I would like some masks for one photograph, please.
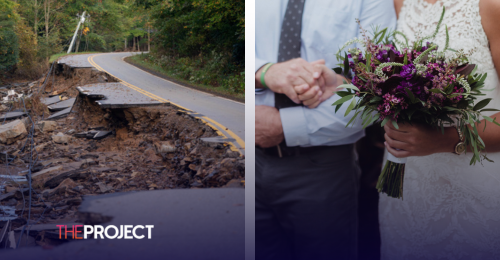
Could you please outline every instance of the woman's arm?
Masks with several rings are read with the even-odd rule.
[[[385,136],[387,150],[396,157],[423,156],[443,152],[453,152],[456,145],[459,141],[458,131],[453,127],[446,128],[443,136],[440,130],[431,129],[427,126],[421,125],[401,125],[400,129],[396,129],[388,122],[384,127],[386,132]],[[482,20],[482,25],[489,41],[490,48],[494,64],[498,74],[500,75],[500,29],[497,24],[500,24],[500,1],[490,0],[480,0],[480,13]],[[500,126],[487,122],[485,131],[484,129],[485,120],[482,120],[477,126],[479,133],[485,144],[487,152],[496,152],[500,151]],[[500,122],[500,113],[497,113],[490,117],[495,118]],[[403,0],[395,0],[396,9],[399,13],[397,3],[402,4]]]
[[[403,5],[404,0],[394,0],[394,6],[396,11],[396,15],[399,20],[399,14]]]
[[[494,65],[498,75],[500,75],[500,29],[498,26],[500,23],[500,2],[495,0],[481,0],[479,4],[481,19],[483,27],[488,39]],[[487,152],[495,152],[500,151],[500,127],[489,122],[488,121],[485,132],[480,131],[484,128],[485,119],[478,126],[479,134],[485,143]],[[490,117],[495,118],[500,122],[500,113],[497,113]],[[500,97],[496,97],[494,98],[500,99]],[[498,87],[497,85],[492,87]]]

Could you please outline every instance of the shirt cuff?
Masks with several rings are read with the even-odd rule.
[[[305,116],[303,107],[290,107],[279,110],[283,129],[285,140],[288,147],[301,146],[310,144],[307,128],[307,122]]]
[[[261,60],[263,59],[256,58],[255,61],[255,73],[262,67],[266,64],[270,62],[269,61]]]

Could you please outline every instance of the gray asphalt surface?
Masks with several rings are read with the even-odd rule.
[[[181,106],[214,120],[217,124],[211,122],[213,126],[217,127],[227,138],[234,138],[229,131],[233,132],[240,140],[239,144],[235,143],[238,148],[244,147],[245,130],[244,115],[244,103],[234,101],[190,88],[179,85],[153,75],[123,61],[124,58],[138,53],[124,52],[120,53],[86,54],[65,56],[58,61],[61,63],[65,63],[71,66],[78,67],[94,67],[89,61],[89,57],[93,57],[93,61],[101,68],[119,79],[148,92]],[[239,150],[244,154],[244,149]]]

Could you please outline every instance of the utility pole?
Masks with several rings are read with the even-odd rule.
[[[84,23],[86,18],[85,16],[86,12],[85,10],[81,16],[80,17],[77,13],[77,17],[81,18],[78,24],[74,34],[71,42],[67,52],[69,54],[71,51],[73,47],[74,42],[78,32],[80,25]]]

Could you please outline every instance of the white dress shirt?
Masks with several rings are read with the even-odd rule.
[[[301,37],[301,57],[309,62],[325,58],[326,64],[329,68],[337,67],[338,62],[334,54],[348,41],[356,37],[362,38],[356,18],[360,19],[362,27],[370,32],[372,26],[378,25],[382,28],[388,27],[395,28],[396,22],[396,14],[392,0],[306,0],[303,15]],[[354,143],[365,135],[359,119],[353,126],[345,127],[354,114],[354,111],[344,118],[348,104],[344,104],[335,114],[335,107],[330,105],[340,98],[335,94],[316,108],[312,109],[300,106],[281,109],[280,114],[287,146],[300,146],[304,147],[324,145],[341,145]],[[255,71],[267,63],[277,61],[281,27],[288,2],[288,0],[256,0],[256,64]],[[274,106],[274,93],[268,89],[264,90],[256,90],[255,104],[260,105]]]

